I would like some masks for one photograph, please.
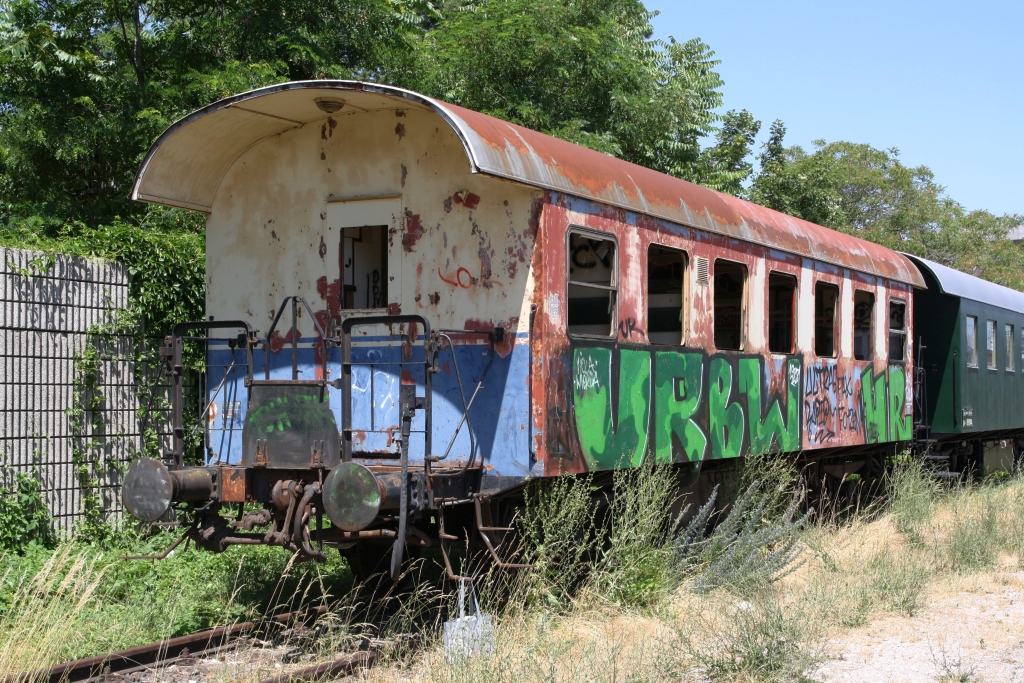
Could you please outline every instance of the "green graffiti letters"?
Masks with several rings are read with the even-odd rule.
[[[716,358],[711,361],[709,375],[709,427],[711,435],[712,457],[731,458],[740,456],[744,435],[744,420],[743,407],[738,403],[729,401],[733,384],[733,368],[725,358]]]
[[[651,361],[650,352],[624,349],[619,352],[618,420],[612,420],[612,349],[598,347],[575,349],[573,364],[573,391],[577,432],[581,446],[589,464],[597,469],[604,469],[640,465],[648,446],[648,427],[650,419]]]
[[[889,367],[889,410],[890,440],[902,441],[911,439],[912,429],[912,414],[904,414],[906,384],[905,369],[901,366],[894,365]]]
[[[698,350],[669,350],[658,348],[577,347],[572,351],[573,410],[576,434],[588,468],[595,470],[638,466],[649,452],[658,463],[696,462],[713,458],[734,458],[749,454],[799,451],[803,446],[803,419],[809,419],[802,408],[803,362],[798,356],[772,360],[756,355],[725,354],[710,356]],[[910,440],[913,429],[913,416],[906,411],[906,369],[894,364],[875,377],[870,363],[860,371],[859,397],[850,390],[849,413],[859,413],[853,424],[863,425],[865,444]]]
[[[697,353],[655,352],[655,373],[656,379],[655,404],[658,408],[655,419],[655,435],[656,461],[662,464],[686,460],[699,461],[703,459],[707,442],[705,434],[693,419],[703,400],[703,354]]]
[[[749,452],[760,454],[769,453],[774,445],[777,450],[785,452],[799,450],[801,442],[800,423],[800,359],[791,358],[786,361],[785,368],[786,397],[787,417],[783,419],[782,408],[778,399],[772,401],[765,415],[761,395],[763,383],[761,369],[762,362],[760,358],[740,358],[739,363],[739,392],[745,393],[750,437]]]
[[[787,453],[801,449],[801,360],[794,357],[774,366],[774,375],[769,376],[762,356],[718,356],[710,358],[703,352],[635,349],[619,349],[617,364],[611,347],[575,347],[573,354],[573,392],[576,433],[588,466],[594,470],[639,465],[649,449],[658,463],[698,461],[708,458],[735,458],[750,452],[765,453],[775,449]],[[612,392],[613,373],[617,373],[618,385],[617,397]]]
[[[866,443],[879,443],[885,441],[896,441],[909,440],[912,433],[912,415],[904,414],[906,383],[905,369],[901,366],[895,365],[889,366],[888,371],[875,376],[870,365],[861,372],[861,403]]]

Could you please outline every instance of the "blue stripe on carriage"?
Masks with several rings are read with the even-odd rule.
[[[493,364],[469,414],[477,460],[482,457],[490,475],[523,476],[530,471],[529,345],[517,344],[504,359],[495,353]],[[353,372],[353,429],[363,431],[354,440],[355,454],[377,452],[398,453],[388,429],[399,426],[398,409],[402,346],[353,346]],[[247,402],[245,353],[212,344],[208,354],[207,390],[217,409],[208,432],[208,460],[237,464],[241,461],[242,433]],[[441,371],[433,377],[433,452],[443,456],[464,413],[457,377],[455,358],[462,378],[462,389],[468,403],[491,353],[488,345],[466,344],[442,350],[437,361]],[[292,369],[290,348],[270,356],[270,378],[290,379]],[[423,415],[419,410],[414,421],[409,457],[415,462],[424,458]],[[448,460],[465,460],[471,453],[470,429],[464,424],[453,443]],[[424,394],[422,347],[413,346],[413,357],[403,363],[418,386],[418,396]],[[299,379],[314,379],[319,368],[312,348],[299,348]],[[340,376],[340,348],[329,349],[328,360],[329,380]],[[336,420],[340,426],[340,391],[329,388],[329,400]],[[263,352],[257,348],[253,353],[256,378],[263,377]],[[230,367],[229,375],[217,395],[213,396]]]

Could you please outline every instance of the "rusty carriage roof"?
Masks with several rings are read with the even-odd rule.
[[[282,83],[223,99],[186,116],[168,128],[151,147],[139,169],[131,194],[133,199],[210,212],[220,180],[238,157],[259,140],[328,117],[315,101],[321,98],[341,99],[349,112],[410,108],[432,110],[449,124],[463,144],[471,171],[590,200],[922,288],[926,285],[916,266],[906,256],[881,246],[640,166],[499,119],[395,87],[351,81],[321,80]]]

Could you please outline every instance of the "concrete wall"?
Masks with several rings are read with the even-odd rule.
[[[134,368],[131,358],[132,339],[118,338],[105,342],[100,349],[103,358],[97,372],[99,392],[105,397],[99,417],[100,429],[93,435],[91,426],[76,436],[68,412],[74,405],[76,358],[86,347],[87,334],[93,326],[110,322],[114,313],[128,304],[128,274],[124,266],[114,263],[5,248],[0,249],[0,448],[5,484],[9,484],[15,471],[38,472],[57,527],[69,528],[81,513],[81,495],[72,458],[74,440],[96,436],[99,481],[105,510],[112,515],[120,514],[120,476],[117,465],[133,457],[139,444]],[[85,424],[93,423],[92,415],[86,415]]]

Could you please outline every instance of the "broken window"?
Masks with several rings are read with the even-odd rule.
[[[977,331],[977,320],[976,316],[966,316],[966,360],[969,367],[978,368]]]
[[[795,277],[775,272],[770,272],[768,280],[768,324],[769,350],[773,353],[790,354],[794,352],[794,341],[796,325],[795,309],[797,281]]]
[[[714,266],[714,336],[715,346],[721,350],[742,350],[744,341],[745,312],[744,308],[747,270],[743,264],[722,260],[716,260]]]
[[[836,313],[839,297],[839,289],[836,285],[824,282],[817,282],[815,290],[815,354],[820,357],[836,357]]]
[[[895,361],[903,361],[905,358],[906,336],[906,305],[904,301],[900,300],[891,300],[889,304],[889,359]]]
[[[648,339],[651,343],[679,345],[683,343],[685,276],[687,257],[685,252],[651,244],[648,251],[647,290],[647,325]]]
[[[872,348],[873,328],[874,294],[864,290],[855,290],[854,299],[854,359],[864,361],[873,359]]]
[[[387,263],[388,259],[388,226],[363,226],[365,227],[343,228],[342,233],[344,269],[342,303],[343,309],[368,309],[385,308],[388,303],[387,285],[388,281]]]
[[[616,243],[610,239],[604,239],[598,234],[572,231],[569,235],[568,250],[568,288],[567,329],[570,334],[608,337],[614,334],[615,328],[617,293],[616,262]]]

